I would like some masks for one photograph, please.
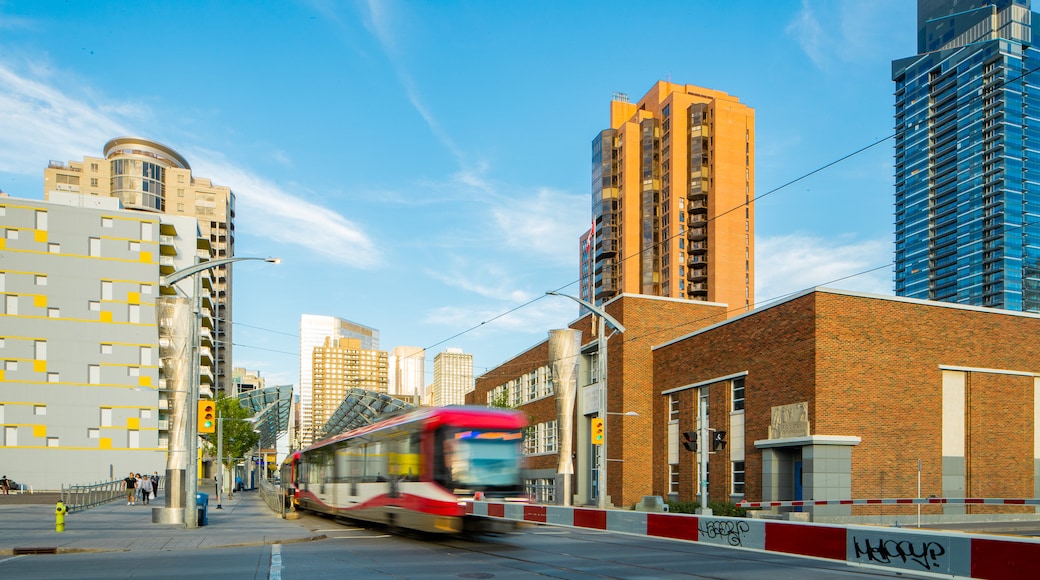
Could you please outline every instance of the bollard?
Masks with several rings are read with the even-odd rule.
[[[65,520],[67,509],[64,503],[60,500],[56,503],[55,510],[55,518],[56,532],[65,532]]]

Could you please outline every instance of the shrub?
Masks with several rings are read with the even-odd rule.
[[[746,517],[746,509],[729,502],[719,502],[709,502],[708,506],[712,510],[713,515],[727,517]],[[670,513],[694,514],[700,506],[699,502],[672,502],[667,502]]]

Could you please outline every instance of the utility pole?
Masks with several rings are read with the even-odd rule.
[[[713,443],[710,439],[710,432],[708,422],[708,415],[707,400],[700,395],[700,390],[698,390],[698,437],[699,441],[698,452],[698,477],[700,493],[700,508],[696,511],[700,515],[712,515],[712,511],[708,506],[709,499],[708,494],[708,464],[709,454]]]

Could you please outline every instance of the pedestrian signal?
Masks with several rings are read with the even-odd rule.
[[[727,432],[723,430],[712,430],[712,451],[720,451],[724,450],[726,446],[726,442],[725,437]]]
[[[591,432],[592,444],[597,445],[602,445],[604,441],[604,429],[603,418],[591,418]]]
[[[688,431],[682,433],[683,443],[684,448],[689,451],[693,452],[697,452],[698,448],[698,440],[696,431]]]
[[[214,433],[216,429],[216,413],[215,402],[210,400],[202,400],[198,402],[198,433]]]

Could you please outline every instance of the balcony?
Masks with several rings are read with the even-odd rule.
[[[687,276],[688,280],[692,282],[696,282],[703,281],[707,279],[707,268],[690,268],[687,272]]]
[[[707,263],[707,258],[705,254],[697,254],[693,255],[690,255],[687,262],[689,267],[705,266]]]
[[[707,236],[707,227],[698,227],[696,228],[689,228],[686,233],[687,233],[687,239],[692,242],[698,240],[704,240]]]
[[[173,258],[169,256],[161,255],[159,259],[160,271],[161,275],[168,275],[173,273],[176,269],[175,262]]]
[[[708,220],[706,211],[700,211],[698,212],[691,212],[688,217],[688,226],[692,229],[708,225],[707,224]]]

